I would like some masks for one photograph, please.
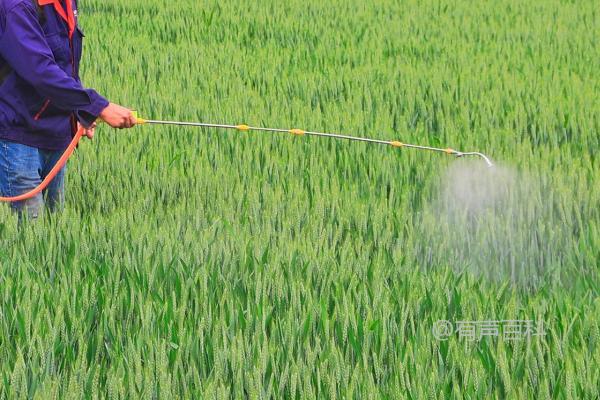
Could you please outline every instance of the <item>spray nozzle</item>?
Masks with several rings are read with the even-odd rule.
[[[483,158],[489,168],[493,167],[494,165],[488,157],[482,153],[478,152],[462,152],[456,151],[452,154],[455,154],[457,158],[458,157],[469,156],[477,156]]]

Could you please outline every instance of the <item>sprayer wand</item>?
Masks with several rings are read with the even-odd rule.
[[[489,158],[480,152],[462,152],[449,148],[445,149],[404,143],[397,141],[390,141],[336,134],[306,131],[299,129],[284,129],[253,127],[246,125],[228,125],[204,123],[150,120],[140,118],[136,116],[136,122],[140,125],[148,124],[186,126],[227,129],[234,129],[240,131],[259,131],[289,133],[300,136],[304,135],[324,137],[387,145],[400,148],[404,147],[437,152],[441,152],[459,157],[468,156],[477,156],[483,158],[489,167],[494,166]],[[15,202],[27,200],[39,195],[52,181],[66,164],[68,160],[73,153],[84,134],[85,129],[80,126],[67,148],[51,170],[37,187],[25,193],[16,196],[8,197],[0,196],[0,202]]]
[[[391,146],[399,148],[403,147],[436,152],[441,152],[458,157],[469,156],[477,156],[482,158],[490,168],[494,165],[487,156],[479,152],[463,152],[455,150],[451,148],[440,148],[404,143],[397,141],[390,141],[359,137],[338,134],[306,131],[301,129],[280,129],[274,128],[254,127],[246,125],[235,125],[217,124],[194,122],[166,121],[145,119],[136,117],[139,125],[149,124],[164,125],[186,126],[210,128],[229,129],[241,131],[259,131],[283,133],[289,133],[299,136],[305,135],[364,142]]]

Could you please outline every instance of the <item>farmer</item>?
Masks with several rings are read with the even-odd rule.
[[[84,36],[77,23],[77,0],[0,0],[0,196],[11,197],[23,194],[37,187],[49,172],[68,145],[79,126],[83,126],[87,137],[91,139],[94,135],[95,121],[99,118],[115,128],[131,128],[137,122],[131,110],[109,102],[95,91],[83,87],[79,77],[79,65],[82,53],[82,40]],[[11,204],[12,208],[22,217],[37,218],[45,204],[51,210],[60,209],[64,201],[64,167],[43,193],[31,199]]]

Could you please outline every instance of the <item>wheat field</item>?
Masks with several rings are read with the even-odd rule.
[[[83,142],[69,164],[66,210],[20,229],[7,207],[0,209],[0,398],[13,399],[269,399],[411,399],[486,398],[597,399],[600,381],[600,164],[598,158],[600,131],[600,8],[596,1],[441,0],[249,1],[81,0],[80,20],[86,39],[82,76],[87,85],[148,118],[308,129],[484,152],[498,164],[494,171],[482,169],[480,162],[419,151],[293,135],[142,125],[128,132],[99,127],[94,142]],[[485,324],[508,328],[508,321],[525,321],[536,329],[513,339],[481,328]],[[448,321],[453,329],[468,322],[479,327],[475,339],[460,330],[439,338],[439,321]]]

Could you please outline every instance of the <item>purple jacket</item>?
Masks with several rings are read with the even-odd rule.
[[[41,149],[54,150],[62,150],[67,146],[74,133],[77,120],[86,127],[94,122],[104,108],[108,105],[108,101],[93,90],[84,88],[79,77],[79,64],[81,59],[83,34],[78,26],[70,40],[67,22],[55,11],[53,5],[42,6],[42,17],[31,0],[0,0],[0,68],[9,66],[11,71],[0,85],[0,139],[12,141]],[[72,3],[76,14],[76,2]]]

